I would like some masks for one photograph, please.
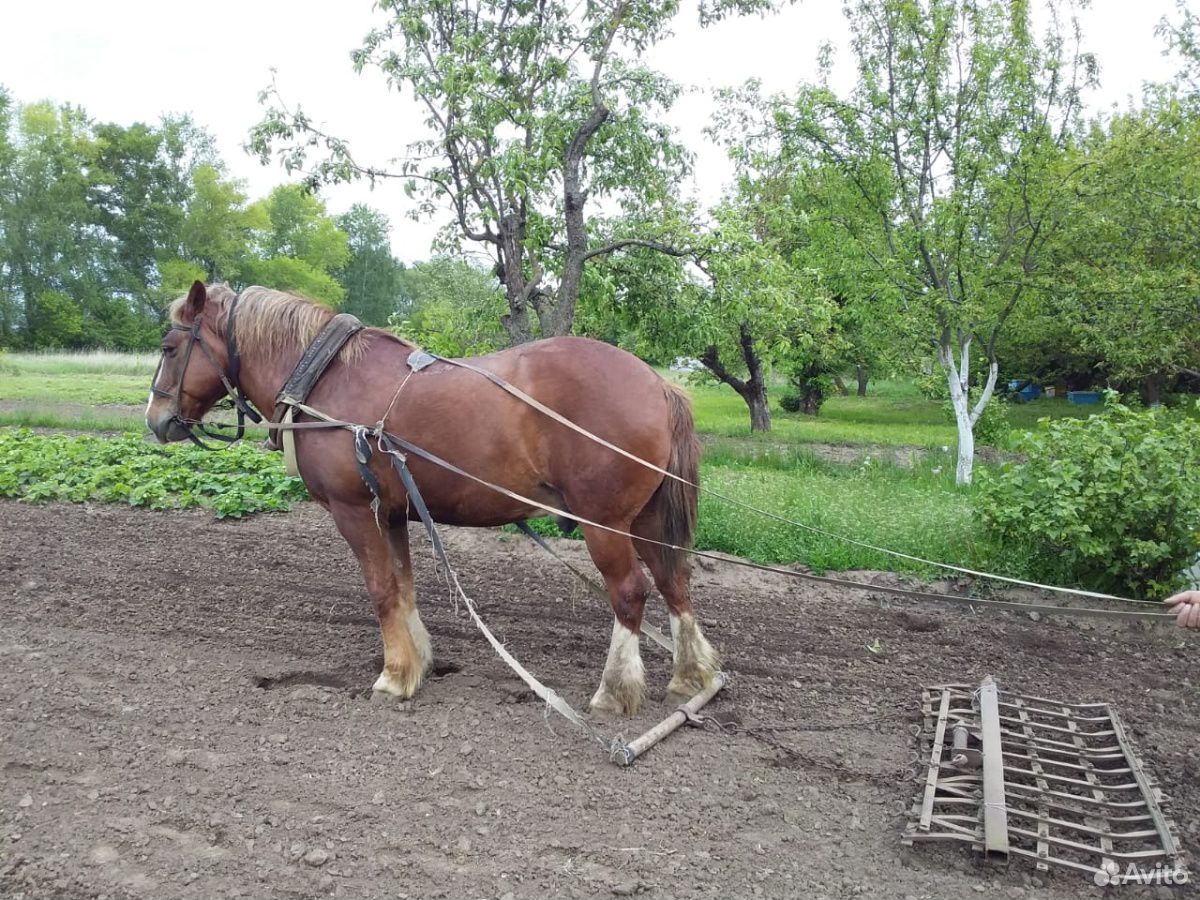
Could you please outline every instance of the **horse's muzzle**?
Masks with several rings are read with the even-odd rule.
[[[168,443],[177,442],[189,439],[190,435],[189,429],[180,422],[176,416],[168,415],[154,421],[148,421],[149,428],[160,443]]]

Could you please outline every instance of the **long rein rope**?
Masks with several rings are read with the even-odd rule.
[[[338,428],[368,433],[436,466],[517,501],[607,532],[623,536],[637,542],[645,543],[715,561],[822,584],[930,602],[955,603],[1001,610],[1089,617],[1160,620],[1173,617],[1173,613],[1138,610],[1115,610],[1085,607],[1075,607],[978,598],[916,590],[829,577],[727,556],[639,536],[615,527],[591,520],[576,513],[552,506],[481,478],[405,439],[386,431],[382,420],[373,427],[336,419],[304,403],[284,400],[298,411],[319,421],[291,423],[284,426],[294,429],[319,428]],[[1118,597],[1062,589],[1068,592],[1127,602],[1137,602]],[[773,518],[786,519],[765,513]]]
[[[949,571],[1012,584],[1019,586],[1089,598],[1141,604],[1146,602],[1111,594],[1045,584],[981,571],[928,559],[875,545],[844,535],[794,520],[756,507],[738,499],[697,483],[641,458],[585,429],[494,373],[462,360],[447,358],[431,354],[436,360],[480,374],[498,387],[562,425],[646,468],[694,489],[751,512],[806,531],[896,558]]]

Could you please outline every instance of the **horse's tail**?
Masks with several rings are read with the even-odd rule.
[[[690,401],[686,393],[675,385],[666,382],[669,427],[671,432],[671,448],[666,470],[689,484],[665,475],[650,502],[653,514],[658,520],[658,531],[665,543],[690,549],[694,536],[697,518],[697,489],[699,470],[700,444],[696,436]],[[681,550],[670,550],[663,548],[666,578],[673,580],[686,561],[686,554]]]

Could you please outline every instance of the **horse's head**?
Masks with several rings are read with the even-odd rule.
[[[195,438],[191,430],[222,396],[230,392],[226,374],[229,364],[226,342],[216,329],[217,318],[225,313],[225,301],[211,294],[202,282],[196,281],[185,298],[175,302],[171,308],[171,326],[162,339],[160,362],[152,382],[146,415],[147,425],[159,441],[164,443]]]

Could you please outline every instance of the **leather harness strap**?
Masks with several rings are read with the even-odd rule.
[[[297,402],[304,403],[312,390],[349,339],[363,329],[365,325],[353,315],[343,313],[333,316],[304,352],[276,397],[271,422],[276,424],[282,421]],[[281,429],[273,428],[269,430],[268,446],[272,449],[281,449],[279,434]],[[285,433],[290,436],[290,430]],[[294,451],[291,456],[294,460]]]

